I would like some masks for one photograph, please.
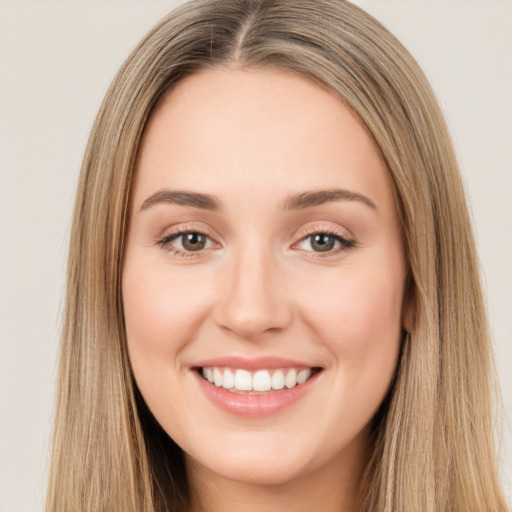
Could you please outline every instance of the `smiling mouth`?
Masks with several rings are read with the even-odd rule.
[[[209,367],[197,367],[198,372],[201,377],[217,387],[222,388],[233,393],[240,394],[265,394],[287,390],[300,386],[310,379],[314,375],[320,372],[321,368],[314,367],[310,368],[286,368],[269,370],[263,369],[252,371],[223,367]]]

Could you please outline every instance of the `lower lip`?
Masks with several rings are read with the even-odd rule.
[[[230,413],[243,416],[260,417],[267,416],[278,413],[298,401],[307,394],[319,375],[319,373],[315,374],[304,383],[296,386],[290,389],[285,389],[264,394],[238,394],[216,386],[200,376],[198,372],[194,372],[201,388],[209,399],[217,406]]]

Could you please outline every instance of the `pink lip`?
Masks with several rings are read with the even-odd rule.
[[[250,417],[263,417],[272,415],[280,412],[298,401],[305,396],[315,383],[321,372],[313,374],[305,383],[296,386],[290,389],[285,388],[281,390],[262,394],[250,395],[252,394],[238,394],[214,385],[202,377],[197,370],[193,370],[192,372],[200,388],[214,405],[229,413],[241,416]],[[216,364],[210,366],[216,366],[231,367],[223,359],[222,364]],[[260,364],[254,368],[263,368]],[[273,368],[281,368],[284,366],[276,366]],[[236,368],[242,368],[238,365],[235,365]],[[293,364],[292,366],[302,366]]]
[[[298,361],[275,357],[247,358],[233,356],[231,357],[222,357],[210,359],[198,362],[192,366],[196,368],[203,367],[221,367],[243,369],[250,371],[261,369],[267,369],[267,370],[283,368],[310,368],[313,366]]]

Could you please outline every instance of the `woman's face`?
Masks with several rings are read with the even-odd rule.
[[[188,467],[220,478],[256,483],[283,483],[315,472],[352,470],[365,456],[366,428],[388,390],[396,366],[402,330],[404,284],[406,269],[392,189],[375,144],[356,117],[332,94],[305,79],[284,72],[259,70],[209,69],[184,79],[153,113],[146,128],[138,156],[123,274],[123,296],[129,354],[137,384],[148,406],[165,431],[184,449]]]

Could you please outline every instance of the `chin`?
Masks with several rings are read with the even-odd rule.
[[[243,459],[238,458],[225,460],[226,459],[219,460],[215,463],[211,464],[204,461],[199,462],[205,468],[219,477],[231,481],[250,485],[267,486],[275,486],[284,485],[293,481],[306,471],[306,467],[300,464],[292,464],[286,461],[280,464],[276,464],[272,462],[255,456],[253,459],[247,457]]]

